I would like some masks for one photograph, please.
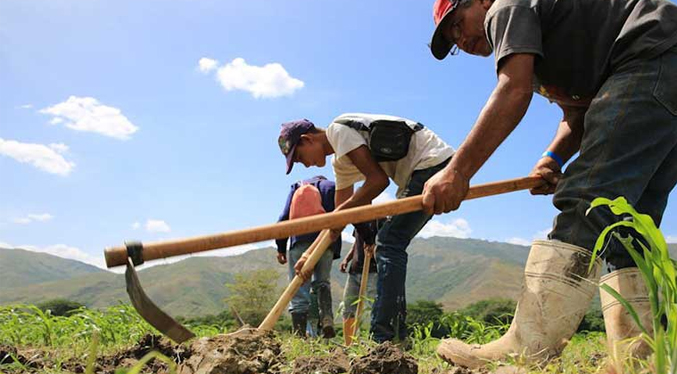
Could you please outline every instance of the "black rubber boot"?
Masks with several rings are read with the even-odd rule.
[[[322,327],[322,333],[323,337],[328,339],[332,338],[336,335],[334,327],[331,292],[329,285],[325,285],[317,288],[317,292],[320,316],[320,320]]]
[[[302,337],[306,337],[307,315],[307,313],[292,313],[292,333],[298,336]]]

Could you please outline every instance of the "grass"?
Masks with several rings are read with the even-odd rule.
[[[156,333],[129,305],[119,305],[102,311],[81,309],[67,317],[53,316],[49,313],[43,313],[33,306],[14,306],[0,308],[0,343],[24,349],[36,349],[45,354],[45,359],[55,362],[53,366],[36,372],[48,374],[67,373],[60,369],[62,363],[74,358],[79,360],[89,370],[93,370],[94,357],[112,353],[132,346],[146,333]],[[604,335],[599,333],[575,335],[561,358],[544,368],[534,369],[531,373],[597,373],[606,355],[603,343]],[[409,353],[418,360],[420,373],[443,373],[451,367],[434,355],[439,339],[431,336],[432,324],[413,326],[410,338],[412,347]],[[490,341],[501,335],[508,327],[504,324],[486,324],[455,312],[449,315],[441,322],[447,325],[453,337],[480,343]],[[328,341],[317,339],[304,340],[283,331],[279,336],[287,362],[285,370],[290,373],[294,359],[303,356],[321,357],[330,355],[331,351],[342,344],[342,335]],[[355,358],[365,354],[376,345],[362,332],[358,342],[347,349],[348,357]],[[129,368],[119,367],[118,373],[139,373],[150,359],[169,360],[165,357],[154,351]],[[228,332],[221,328],[209,325],[190,326],[199,336],[210,336]],[[0,373],[17,373],[29,370],[18,363],[0,365]]]

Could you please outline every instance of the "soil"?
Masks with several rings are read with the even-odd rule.
[[[297,357],[294,363],[292,374],[339,374],[348,373],[350,366],[350,360],[344,351],[338,348],[332,352],[331,356],[323,357]]]
[[[136,364],[143,356],[152,351],[157,351],[171,359],[177,364],[181,364],[192,356],[192,352],[189,347],[174,344],[168,339],[155,335],[148,334],[142,337],[137,344],[128,349],[118,352],[113,355],[98,357],[95,364],[95,372],[103,374],[113,374],[117,368],[129,368]],[[75,373],[85,373],[87,357],[75,358],[68,361],[63,365],[63,369]],[[165,362],[157,360],[153,360],[143,367],[142,373],[169,373],[169,367]]]
[[[418,374],[418,365],[416,359],[412,356],[403,352],[394,345],[389,342],[385,342],[372,349],[368,354],[357,359],[353,363],[350,369],[350,374],[379,374],[383,373],[398,374]]]
[[[251,328],[244,328],[236,332],[226,335],[220,335],[210,338],[203,338],[193,342],[191,346],[192,356],[179,367],[179,374],[250,374],[267,373],[274,374],[279,372],[284,360],[281,351],[280,344],[274,337],[272,331],[261,332]]]

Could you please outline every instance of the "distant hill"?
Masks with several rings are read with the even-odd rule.
[[[530,248],[517,245],[479,240],[434,237],[427,239],[415,239],[410,247],[407,280],[407,300],[411,302],[421,299],[439,301],[448,309],[457,309],[476,301],[492,297],[515,298],[520,290],[523,268]],[[120,301],[128,302],[123,275],[113,273],[71,260],[34,252],[0,249],[0,304],[21,303],[35,303],[58,297],[74,300],[96,308],[112,305]],[[277,265],[273,248],[265,248],[230,257],[192,257],[176,263],[156,266],[138,271],[144,289],[157,304],[174,316],[195,316],[217,313],[226,307],[222,300],[228,296],[228,291],[224,284],[232,281],[236,273],[260,269],[271,269],[279,274],[278,283],[281,290],[287,283],[287,265]],[[346,276],[337,271],[338,262],[334,262],[332,274],[332,293],[336,304],[341,300]],[[670,245],[673,258],[677,258],[677,245]],[[343,254],[347,253],[348,244],[344,243]]]
[[[107,272],[94,266],[73,260],[69,260],[43,253],[33,252],[20,249],[6,249],[0,248],[0,284],[3,289],[10,288],[27,286],[28,285],[67,279],[87,274],[100,273]]]

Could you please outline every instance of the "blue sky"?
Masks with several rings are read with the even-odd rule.
[[[432,30],[431,1],[311,1],[289,0],[282,2],[227,1],[125,1],[4,0],[0,4],[0,244],[20,246],[102,265],[102,248],[131,239],[158,240],[221,232],[275,222],[292,182],[321,173],[331,177],[331,169],[311,170],[297,166],[288,177],[276,141],[280,122],[305,117],[322,127],[340,113],[360,111],[398,115],[421,121],[456,148],[468,132],[496,82],[493,61],[462,54],[439,63],[426,49]],[[422,235],[448,235],[525,243],[546,233],[556,212],[549,197],[532,197],[526,191],[464,203],[459,211],[435,218]],[[527,175],[551,139],[561,116],[558,108],[536,95],[523,122],[472,181],[476,184]],[[671,201],[664,217],[663,232],[677,241],[677,207]],[[243,248],[217,252],[227,255]]]

